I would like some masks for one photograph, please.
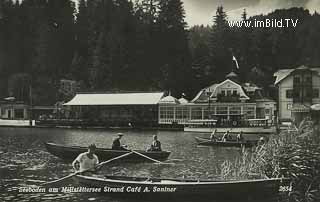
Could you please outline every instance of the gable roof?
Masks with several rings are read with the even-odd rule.
[[[167,96],[163,98],[159,101],[159,103],[164,104],[179,104],[179,101],[174,97],[170,95],[168,96]]]
[[[247,99],[250,99],[245,93],[242,87],[242,86],[235,82],[229,79],[226,79],[226,80],[217,85],[214,90],[210,97],[217,96],[217,88],[226,83],[229,82],[237,86],[240,90],[240,97]]]
[[[320,74],[320,67],[316,68],[309,68],[303,65],[295,69],[283,69],[279,70],[276,72],[275,72],[273,76],[276,77],[275,83],[274,84],[276,85],[287,77],[294,71],[297,69],[309,69],[313,71],[318,73],[319,76]]]
[[[78,106],[99,105],[154,105],[158,104],[158,103],[163,96],[164,94],[163,92],[160,92],[156,93],[115,93],[93,94],[77,94],[72,100],[67,103],[63,104],[65,105],[70,106]]]
[[[218,84],[213,84],[205,88],[201,89],[195,97],[195,98],[190,101],[193,102],[194,102],[198,100],[203,101],[207,101],[208,97],[206,94],[207,92],[211,92],[212,93]]]

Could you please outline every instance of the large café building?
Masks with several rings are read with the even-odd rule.
[[[91,117],[107,124],[123,126],[133,125],[158,126],[183,125],[192,120],[216,120],[222,123],[237,123],[242,120],[247,119],[265,119],[270,123],[274,123],[276,116],[276,102],[269,98],[263,96],[263,89],[252,83],[240,83],[236,74],[233,71],[226,76],[224,81],[209,86],[200,90],[196,96],[190,101],[183,98],[177,99],[170,95],[166,95],[162,92],[148,93],[122,93],[96,94],[92,93],[88,94],[77,94],[72,100],[64,105],[71,107],[74,118],[86,118]]]
[[[270,123],[274,123],[276,112],[276,102],[269,98],[263,96],[263,89],[252,83],[240,83],[237,76],[233,71],[226,76],[225,80],[219,83],[216,83],[200,90],[196,96],[189,102],[183,98],[177,99],[171,96],[164,97],[159,104],[159,124],[170,124],[174,123],[179,124],[186,124],[191,120],[197,120],[201,121],[210,120],[216,120],[221,124],[237,126],[242,120],[255,119],[265,119]]]

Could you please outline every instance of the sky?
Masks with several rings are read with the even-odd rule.
[[[251,16],[263,13],[264,14],[271,12],[276,9],[284,8],[297,7],[303,7],[309,9],[312,14],[315,11],[320,11],[320,0],[181,0],[183,1],[186,13],[186,19],[185,19],[189,26],[192,26],[198,24],[202,24],[206,25],[208,24],[212,24],[213,18],[217,7],[222,5],[227,13],[229,20],[239,20],[244,9],[246,9],[249,16]]]
[[[196,25],[211,25],[213,21],[213,17],[215,13],[218,6],[223,6],[228,16],[228,20],[240,20],[242,12],[245,8],[248,16],[250,16],[262,14],[266,14],[273,11],[277,9],[295,7],[303,7],[310,10],[311,13],[315,13],[313,12],[316,11],[320,12],[320,0],[181,0],[184,4],[186,15],[185,21],[186,21],[189,27]],[[73,0],[77,3],[79,0]]]

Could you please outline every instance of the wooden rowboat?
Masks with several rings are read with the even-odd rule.
[[[210,146],[214,146],[231,147],[251,147],[257,144],[259,142],[257,141],[235,141],[237,140],[231,141],[222,141],[220,140],[212,141],[210,138],[196,137],[195,138],[199,145]]]
[[[64,160],[69,162],[74,160],[79,154],[88,151],[87,147],[73,146],[68,146],[52,143],[46,142],[48,143],[44,143],[46,148],[48,152]],[[95,152],[99,159],[99,161],[105,161],[119,156],[130,152],[130,150],[115,150],[104,148],[97,148]],[[137,152],[138,152],[149,157],[157,160],[162,161],[166,160],[169,156],[171,152],[169,151],[143,151],[137,150]],[[137,154],[133,153],[133,154],[127,156],[119,160],[124,161],[130,161],[135,162],[150,161],[147,159]]]
[[[135,197],[147,197],[149,196],[155,199],[155,197],[182,197],[186,199],[196,197],[203,200],[205,196],[212,199],[242,198],[275,196],[281,191],[289,189],[289,180],[284,178],[257,179],[253,180],[229,181],[220,181],[198,180],[174,179],[144,178],[138,177],[111,176],[107,176],[103,178],[89,176],[77,175],[73,178],[81,187],[100,188],[97,192],[106,194],[123,196],[127,195]]]

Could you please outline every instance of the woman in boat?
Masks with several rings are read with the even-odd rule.
[[[210,138],[211,141],[216,141],[215,132],[216,134],[217,129],[216,129],[211,133]]]
[[[92,144],[88,146],[88,151],[80,154],[79,155],[73,162],[72,165],[75,171],[83,172],[84,171],[95,171],[99,162],[97,155],[95,155],[95,152],[96,148],[95,144]]]
[[[161,146],[161,142],[157,139],[157,135],[154,135],[153,137],[153,141],[149,149],[147,150],[150,151],[162,151]]]
[[[121,145],[120,139],[121,139],[123,135],[122,133],[118,133],[117,136],[113,141],[112,146],[112,150],[126,150],[125,145]]]

